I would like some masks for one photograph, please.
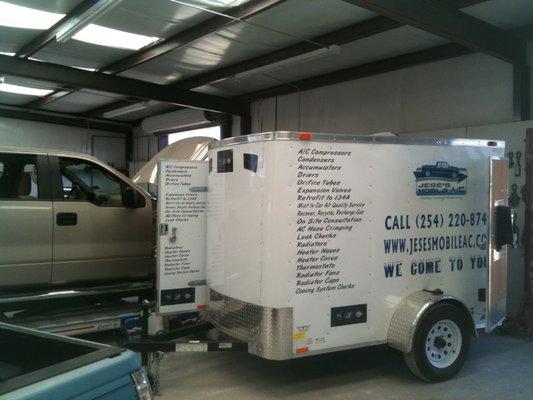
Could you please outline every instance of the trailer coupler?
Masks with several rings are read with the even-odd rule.
[[[191,352],[248,352],[248,343],[243,341],[235,340],[211,340],[179,339],[188,336],[203,333],[208,331],[214,327],[208,322],[202,321],[189,325],[184,326],[168,331],[162,335],[154,336],[149,335],[148,322],[150,311],[154,307],[154,303],[146,301],[143,304],[141,318],[141,340],[134,340],[123,343],[123,347],[141,354],[141,363],[146,371],[152,387],[153,393],[158,395],[159,387],[159,365],[165,353],[180,352],[180,353]]]
[[[159,394],[159,386],[160,364],[165,353],[176,352],[244,352],[248,351],[248,343],[240,341],[218,341],[183,340],[174,342],[166,341],[133,341],[125,343],[124,347],[136,352],[140,352],[141,356],[142,364],[147,373],[154,395]]]

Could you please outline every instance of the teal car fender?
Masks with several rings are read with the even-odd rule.
[[[141,366],[135,354],[127,349],[119,354],[72,370],[16,390],[3,395],[2,400],[64,400],[68,399],[87,400],[135,400],[139,399],[131,374],[139,370]]]

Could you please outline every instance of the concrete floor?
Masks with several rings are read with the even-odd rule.
[[[447,382],[435,384],[424,383],[413,377],[403,362],[403,356],[385,347],[380,347],[341,352],[282,362],[267,361],[245,353],[225,353],[167,354],[161,363],[160,392],[159,400],[177,399],[181,400],[204,399],[258,400],[279,398],[288,399],[324,400],[343,399],[395,399],[461,399],[506,399],[533,399],[533,342],[507,337],[485,337],[474,340],[468,361],[459,375]]]

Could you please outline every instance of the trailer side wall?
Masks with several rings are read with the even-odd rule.
[[[459,298],[468,308],[479,327],[484,324],[487,269],[488,205],[490,157],[504,157],[503,142],[494,147],[486,141],[429,141],[406,143],[347,141],[347,135],[340,141],[332,140],[302,141],[274,136],[280,139],[224,145],[212,150],[213,167],[209,182],[209,195],[215,194],[218,202],[211,212],[221,215],[216,222],[208,222],[208,236],[223,229],[223,235],[209,236],[207,273],[211,288],[225,296],[268,309],[290,310],[290,347],[291,351],[280,358],[287,358],[386,342],[389,323],[397,306],[405,297],[419,290],[441,289],[447,294]],[[233,172],[219,173],[215,171],[216,159],[223,151],[233,156]],[[245,153],[257,155],[259,161],[255,172],[244,168]],[[208,256],[218,248],[218,258]],[[257,326],[259,330],[270,330],[271,326]],[[259,349],[259,355],[270,357]]]

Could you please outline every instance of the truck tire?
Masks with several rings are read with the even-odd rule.
[[[435,382],[447,380],[459,372],[466,360],[470,348],[471,334],[471,325],[468,317],[463,310],[453,304],[443,303],[430,308],[422,317],[415,332],[413,346],[411,352],[404,354],[405,362],[414,375],[426,381]]]

